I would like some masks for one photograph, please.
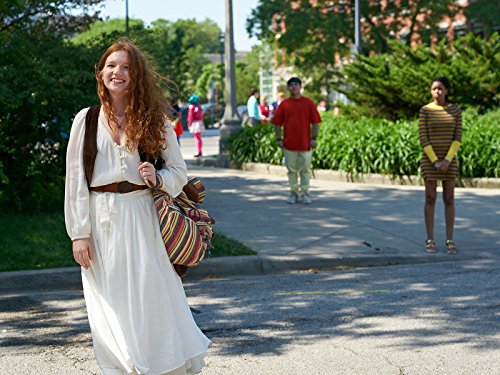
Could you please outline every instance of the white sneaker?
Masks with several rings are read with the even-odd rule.
[[[288,198],[287,201],[288,204],[294,204],[298,202],[298,195],[295,193],[291,193]]]
[[[312,200],[309,194],[310,193],[304,193],[302,196],[302,203],[307,205],[312,203]]]

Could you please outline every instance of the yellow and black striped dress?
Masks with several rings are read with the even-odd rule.
[[[462,119],[460,107],[450,104],[442,106],[431,103],[422,107],[419,114],[419,135],[420,143],[424,151],[420,166],[422,175],[424,179],[433,180],[445,180],[456,179],[458,172],[458,168],[456,154],[461,142],[462,128]],[[438,160],[446,159],[450,161],[450,165],[446,173],[440,172],[433,166],[434,162]]]

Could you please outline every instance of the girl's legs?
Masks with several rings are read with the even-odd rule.
[[[193,134],[194,138],[197,149],[197,156],[201,156],[202,154],[202,133],[200,132],[196,133]]]
[[[434,219],[435,205],[437,193],[437,180],[428,180],[424,180],[425,188],[425,202],[424,213],[427,235],[427,239],[434,240]]]
[[[454,198],[455,180],[447,180],[442,182],[443,186],[443,198],[445,210],[446,235],[446,240],[453,240],[453,234],[455,214]]]

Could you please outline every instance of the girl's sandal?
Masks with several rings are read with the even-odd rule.
[[[425,251],[428,253],[436,253],[437,251],[436,243],[435,241],[431,239],[427,239],[425,242]]]
[[[453,240],[446,240],[447,253],[450,254],[456,254],[458,251],[457,247]]]

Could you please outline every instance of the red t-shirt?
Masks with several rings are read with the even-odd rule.
[[[306,97],[301,96],[299,99],[289,98],[285,99],[277,108],[271,122],[275,125],[284,125],[284,132],[283,145],[285,149],[293,151],[306,151],[310,150],[310,142],[311,124],[317,124],[321,122],[321,118],[313,101]]]

